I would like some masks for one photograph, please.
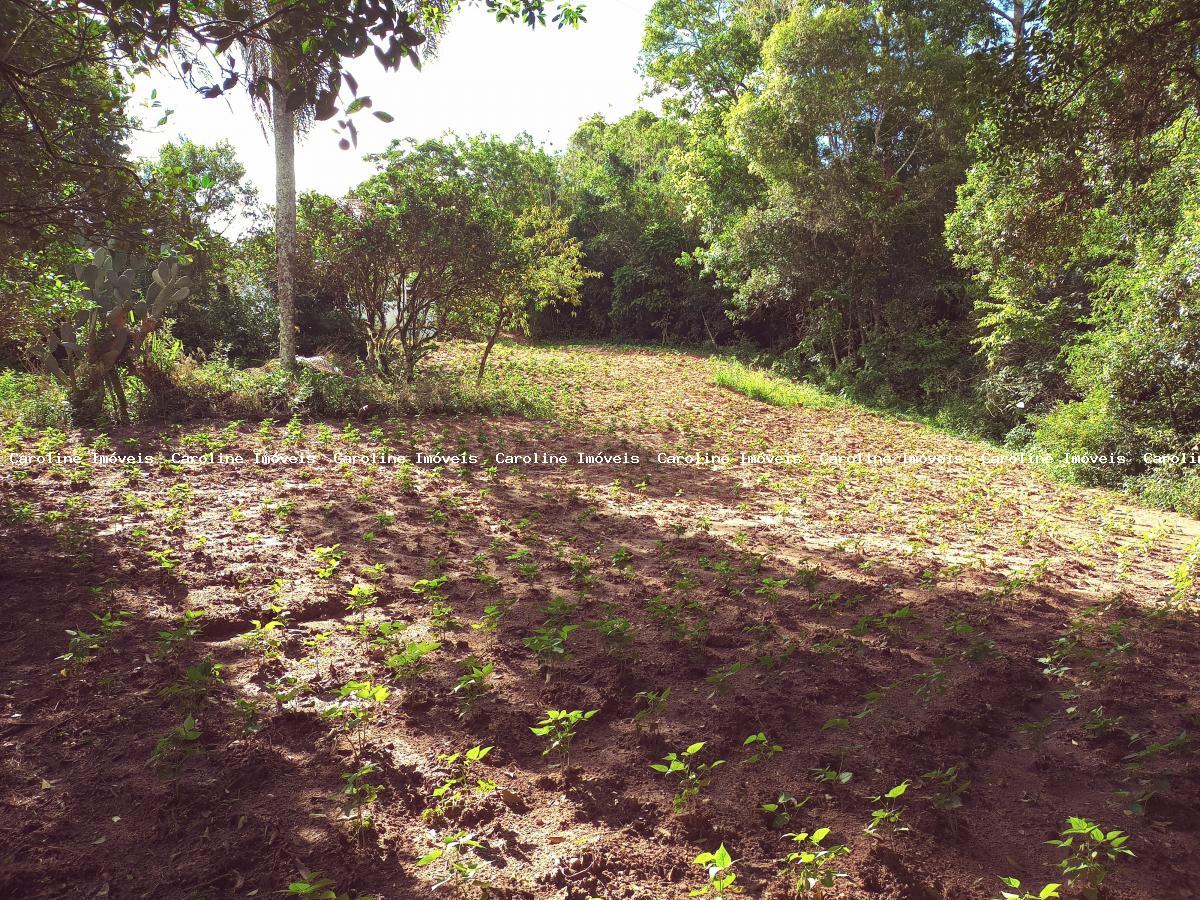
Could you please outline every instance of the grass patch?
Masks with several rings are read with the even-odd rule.
[[[831,409],[847,405],[844,401],[809,384],[793,381],[748,367],[735,361],[717,360],[713,366],[714,381],[719,386],[730,389],[758,401],[781,407],[802,407],[816,409]]]

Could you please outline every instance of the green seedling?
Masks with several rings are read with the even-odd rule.
[[[515,601],[508,599],[503,599],[485,606],[483,618],[477,623],[472,624],[472,629],[493,631],[498,628],[504,616],[514,605]]]
[[[177,625],[171,629],[160,631],[158,639],[158,656],[163,657],[169,656],[178,645],[193,640],[200,632],[203,626],[198,622],[205,614],[205,609],[185,610]]]
[[[566,645],[567,640],[571,633],[579,626],[573,625],[565,625],[558,627],[548,625],[535,630],[533,636],[523,639],[523,644],[529,649],[536,653],[542,663],[547,665],[553,662],[567,658],[569,654]]]
[[[777,753],[782,751],[782,746],[772,742],[766,737],[765,733],[760,731],[747,737],[742,746],[750,751],[750,756],[746,759],[747,764],[755,764],[761,761],[769,759]]]
[[[458,696],[461,708],[465,714],[490,688],[490,681],[495,666],[491,663],[484,663],[475,656],[469,656],[463,661],[462,665],[464,672],[457,680],[452,693]]]
[[[620,649],[626,648],[633,642],[633,627],[628,619],[621,617],[611,617],[607,619],[591,622],[591,626],[603,637],[610,652],[615,652]]]
[[[448,632],[460,630],[464,627],[463,622],[457,617],[453,608],[449,603],[441,602],[435,602],[432,607],[429,622],[432,629],[444,638]]]
[[[333,544],[335,545],[318,547],[313,550],[313,555],[318,565],[316,572],[317,577],[321,579],[327,579],[331,578],[345,556],[345,552],[340,550],[341,544]]]
[[[385,661],[385,665],[392,670],[394,679],[398,681],[414,680],[428,671],[428,663],[424,658],[442,647],[441,643],[436,641],[418,641],[406,644],[400,652],[390,656]]]
[[[189,714],[182,723],[157,740],[148,761],[151,767],[164,772],[176,772],[191,757],[203,751],[199,741],[201,733],[193,716]]]
[[[410,587],[411,591],[433,602],[443,601],[447,598],[441,592],[441,588],[449,581],[449,575],[444,574],[428,579],[421,579],[413,583]]]
[[[1098,897],[1102,886],[1108,875],[1110,866],[1122,856],[1133,857],[1133,853],[1125,846],[1129,837],[1120,830],[1105,831],[1099,826],[1084,818],[1068,817],[1068,826],[1057,839],[1045,842],[1064,851],[1067,855],[1058,865],[1067,880],[1067,886],[1072,889],[1079,889],[1084,897],[1093,900]]]
[[[634,696],[635,701],[642,703],[642,708],[635,713],[633,719],[635,726],[639,731],[648,722],[652,730],[656,727],[657,719],[665,709],[670,697],[671,690],[668,686],[660,691],[638,691]]]
[[[98,627],[96,632],[90,633],[80,629],[67,629],[68,641],[68,651],[56,658],[70,665],[87,662],[98,652],[122,629],[126,627],[132,614],[127,611],[107,611],[91,614]]]
[[[944,811],[950,811],[961,808],[963,804],[962,795],[969,789],[970,781],[959,778],[959,767],[958,765],[924,773],[921,777],[922,782],[935,788],[931,801],[935,807]]]
[[[817,783],[838,784],[846,784],[852,779],[853,773],[849,771],[840,771],[833,767],[813,768]]]
[[[837,867],[838,859],[849,854],[850,850],[847,846],[839,844],[826,847],[822,845],[831,830],[825,826],[810,832],[790,833],[784,836],[796,847],[784,857],[783,862],[787,878],[792,882],[792,897],[818,900],[826,896],[826,891],[834,887],[837,880],[848,877],[848,873],[839,871]]]
[[[872,801],[881,805],[872,811],[871,821],[864,830],[868,834],[875,834],[882,828],[886,827],[893,831],[900,832],[909,830],[901,823],[903,808],[896,803],[906,792],[911,782],[906,780],[881,795],[873,797]]]
[[[786,579],[776,579],[768,577],[764,577],[761,581],[760,585],[755,591],[756,595],[763,597],[767,603],[774,604],[780,599],[782,591],[790,584],[790,580]]]
[[[336,728],[346,736],[347,742],[354,756],[359,757],[364,749],[365,731],[366,726],[390,695],[386,686],[374,684],[369,681],[349,681],[339,689],[338,699],[321,712],[322,717],[335,723]]]
[[[157,562],[159,567],[164,570],[169,570],[175,568],[177,563],[173,556],[174,551],[169,548],[160,551],[154,550],[147,550],[147,555]]]
[[[375,605],[379,598],[377,585],[364,583],[356,583],[347,594],[348,600],[347,607],[350,612],[361,612],[365,615],[365,611]]]
[[[569,619],[576,609],[576,605],[562,596],[554,596],[544,609],[546,619],[545,625],[560,626]]]
[[[746,662],[740,661],[735,662],[719,668],[705,678],[706,682],[714,686],[718,691],[722,692],[728,689],[728,683],[730,679],[748,667]]]
[[[252,619],[253,628],[249,631],[240,635],[241,640],[245,643],[248,648],[260,654],[263,660],[279,658],[282,641],[282,631],[285,623],[279,619],[273,619],[265,622],[258,619]]]
[[[702,852],[693,860],[695,864],[703,867],[708,880],[702,887],[690,891],[690,896],[709,896],[716,900],[724,900],[726,893],[736,881],[737,876],[732,869],[734,861],[722,842],[715,852]]]
[[[473,796],[486,796],[496,790],[496,781],[486,778],[475,778],[471,771],[492,751],[492,747],[474,746],[461,753],[439,754],[438,760],[446,769],[447,775],[432,791],[433,803],[422,813],[422,817],[444,820],[461,814]]]
[[[215,686],[224,683],[222,678],[223,664],[206,659],[187,668],[183,676],[179,681],[165,687],[160,692],[163,696],[171,698],[179,704],[181,711],[198,708]]]
[[[807,804],[811,798],[799,800],[792,794],[783,792],[774,800],[760,804],[759,808],[761,812],[769,818],[771,828],[776,830],[784,828],[791,820],[793,814],[797,812]]]
[[[716,760],[710,763],[698,763],[696,757],[708,742],[700,741],[692,744],[678,753],[673,752],[665,756],[662,763],[651,764],[651,768],[669,778],[677,778],[679,783],[679,791],[673,798],[673,806],[676,812],[683,812],[705,787],[711,783],[711,771],[724,764],[725,760]]]
[[[380,581],[386,576],[386,567],[384,563],[375,563],[375,564],[364,566],[360,571],[364,576],[372,581]]]
[[[263,716],[263,712],[254,701],[238,698],[235,702],[235,711],[243,731],[247,735],[255,735],[266,728],[267,723]]]
[[[1019,879],[1011,877],[999,877],[1006,887],[1014,889],[1010,891],[1001,891],[999,900],[1057,900],[1061,897],[1059,889],[1062,885],[1057,883],[1049,883],[1036,893],[1022,890],[1022,885]]]
[[[373,763],[368,762],[356,770],[342,775],[345,785],[341,793],[343,798],[342,809],[342,818],[350,822],[354,831],[360,835],[371,828],[374,824],[371,812],[384,786],[370,783],[369,779],[377,770],[377,766]]]
[[[485,877],[490,865],[475,852],[484,846],[471,832],[460,831],[442,835],[430,834],[434,847],[417,861],[417,866],[422,868],[431,866],[440,870],[440,880],[431,888],[434,891],[451,884],[460,896],[466,896],[471,887],[478,886],[486,897],[488,888]]]
[[[286,893],[304,900],[351,900],[350,894],[338,890],[334,881],[324,877],[318,872],[301,870],[297,879],[289,883]],[[353,900],[377,900],[367,895],[361,895]]]
[[[530,728],[534,734],[547,739],[547,746],[542,755],[557,754],[562,757],[561,769],[565,772],[569,769],[571,747],[579,725],[593,718],[600,711],[595,709],[586,712],[578,710],[561,710],[547,709],[544,718]]]

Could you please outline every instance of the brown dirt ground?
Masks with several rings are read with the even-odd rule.
[[[1029,467],[980,463],[978,446],[858,410],[775,409],[712,386],[704,359],[642,350],[505,348],[497,361],[554,393],[560,414],[551,422],[443,417],[359,423],[360,439],[307,422],[297,444],[277,425],[264,442],[255,423],[238,426],[223,452],[310,451],[320,459],[305,466],[134,465],[77,472],[11,465],[0,487],[11,512],[0,531],[0,750],[0,897],[237,898],[278,894],[302,869],[323,872],[345,890],[393,899],[446,895],[417,864],[432,829],[474,833],[498,898],[684,897],[703,880],[693,856],[725,842],[747,897],[784,898],[783,832],[826,825],[851,850],[832,898],[993,898],[1003,874],[1036,886],[1058,879],[1052,839],[1072,814],[1128,831],[1135,858],[1117,862],[1101,896],[1145,900],[1200,897],[1200,766],[1189,740],[1137,756],[1200,725],[1194,616],[1165,610],[1174,570],[1200,532],[1196,521],[1135,508],[1114,495],[1056,484]],[[435,638],[429,603],[409,587],[440,572],[461,629],[449,631],[420,679],[391,683],[382,652],[358,636],[346,594],[374,563],[386,567],[369,620],[410,623],[401,641]],[[389,684],[392,693],[363,734],[362,759],[378,766],[374,829],[358,838],[341,815],[342,775],[360,763],[320,713],[352,678]],[[181,722],[188,708],[164,689],[205,658],[223,664],[223,681],[192,704],[202,749],[173,772],[147,765],[156,740]],[[446,819],[421,818],[446,770],[437,756],[475,745],[494,747],[479,770],[501,788]],[[727,760],[688,811],[672,811],[672,787],[649,763],[703,739],[703,758]],[[530,728],[547,707],[600,711],[578,730],[569,776],[551,768]],[[332,464],[331,454],[387,448],[400,453],[471,450],[482,465],[413,467]],[[765,450],[801,454],[808,462],[790,467],[663,465],[656,452]],[[486,467],[496,450],[639,454],[640,465]],[[554,596],[574,604],[568,657],[547,667],[521,642],[545,621]],[[118,451],[167,454],[228,423],[195,422],[113,435]],[[66,629],[95,630],[92,612],[128,610],[128,623],[85,663],[65,664]],[[940,466],[820,464],[819,453],[900,452],[964,454],[967,460]],[[279,659],[263,659],[240,637],[275,604],[287,607]],[[469,654],[493,664],[492,689],[465,712],[452,688]],[[864,834],[876,796],[907,778],[902,830]],[[155,639],[188,609],[204,609],[199,636],[162,657]],[[957,809],[940,809],[928,772],[955,765],[969,784]],[[632,646],[612,648],[588,622],[619,615],[633,623]],[[778,830],[757,807],[785,791],[808,801]],[[658,719],[638,728],[636,692],[671,688],[670,701]],[[330,578],[317,578],[313,548],[339,544],[346,555]],[[752,765],[742,740],[761,730],[783,751]],[[829,765],[854,774],[845,785],[818,785],[812,771]],[[501,599],[512,602],[495,629],[470,627]],[[264,727],[246,730],[237,701],[257,703]],[[65,449],[90,445],[95,434],[70,433]],[[148,552],[168,549],[177,565],[164,569]],[[318,658],[303,641],[331,634]],[[763,578],[789,580],[772,599]],[[1153,790],[1137,816],[1125,807]],[[713,673],[744,663],[719,685]]]

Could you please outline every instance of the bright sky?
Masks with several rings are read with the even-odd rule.
[[[358,114],[359,140],[358,150],[339,151],[333,123],[318,123],[297,150],[297,186],[299,191],[314,190],[337,196],[369,175],[373,169],[360,156],[383,149],[396,137],[429,138],[451,129],[463,134],[494,133],[508,138],[524,130],[552,149],[562,148],[580,120],[598,111],[611,121],[640,106],[641,81],[634,71],[645,19],[653,0],[592,0],[587,5],[588,22],[573,30],[496,23],[483,9],[467,6],[456,14],[441,41],[438,55],[419,72],[407,64],[398,72],[384,72],[370,53],[347,66],[359,83],[359,93],[372,96],[374,109],[390,112],[396,121],[386,125],[365,112]],[[183,135],[203,144],[229,140],[265,200],[274,202],[273,152],[242,90],[225,99],[206,100],[164,75],[139,82],[134,102],[135,112],[154,87],[163,106],[175,110],[165,126],[136,133],[131,146],[136,156],[153,156],[164,143]],[[152,126],[161,116],[161,111],[149,110],[141,118]]]

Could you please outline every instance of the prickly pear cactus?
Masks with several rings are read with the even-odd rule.
[[[151,273],[150,284],[139,297],[133,269],[126,269],[118,275],[111,252],[101,247],[87,266],[76,266],[76,279],[84,285],[85,297],[93,303],[92,308],[46,330],[43,362],[45,369],[68,389],[72,405],[78,410],[97,408],[106,387],[111,391],[121,417],[126,419],[125,402],[119,371],[137,352],[148,335],[156,329],[167,312],[190,293],[190,284],[174,261],[161,261]]]

